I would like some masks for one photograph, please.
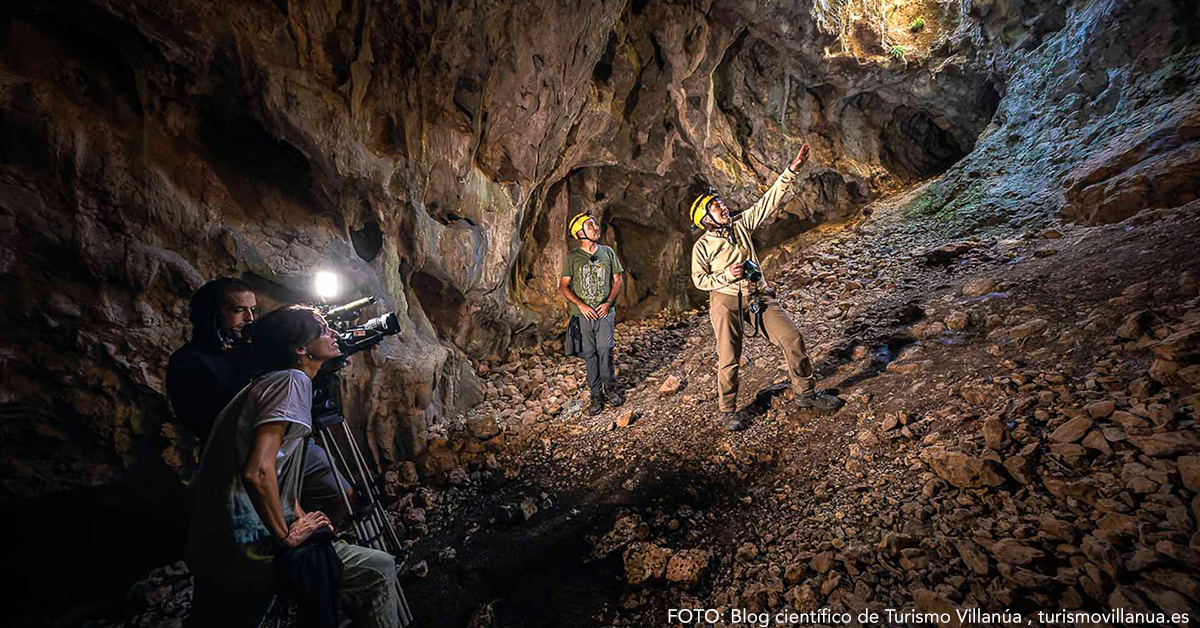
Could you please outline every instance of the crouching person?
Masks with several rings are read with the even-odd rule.
[[[695,199],[690,208],[690,218],[693,225],[705,231],[692,247],[692,279],[696,288],[709,292],[711,320],[717,343],[717,385],[720,409],[725,427],[733,432],[747,427],[744,411],[737,411],[738,374],[743,344],[744,325],[738,320],[745,317],[741,302],[755,296],[766,308],[762,315],[762,330],[771,342],[782,349],[797,405],[803,408],[829,412],[838,410],[844,402],[835,396],[816,392],[812,366],[799,330],[787,314],[774,300],[764,280],[752,281],[743,275],[746,261],[759,262],[749,233],[762,225],[779,206],[789,186],[808,156],[810,147],[805,143],[788,168],[752,207],[735,218],[717,194],[704,194]]]
[[[580,241],[580,247],[568,251],[564,260],[559,292],[568,303],[571,317],[577,317],[582,337],[582,356],[586,362],[587,382],[590,392],[589,415],[598,415],[606,404],[612,407],[620,406],[624,401],[623,394],[618,388],[614,372],[613,357],[615,314],[615,305],[622,283],[623,268],[612,248],[598,244],[599,226],[587,213],[580,213],[572,219],[569,226],[571,235]]]
[[[322,614],[338,600],[357,625],[390,628],[404,625],[400,619],[399,592],[394,558],[389,554],[332,540],[330,519],[321,511],[304,512],[300,504],[305,438],[311,431],[312,380],[325,361],[340,355],[335,337],[317,311],[303,306],[288,306],[270,313],[254,326],[251,356],[266,372],[241,390],[220,414],[212,429],[194,484],[194,504],[185,557],[198,585],[188,626],[256,626],[270,594],[281,590],[279,560],[295,560],[292,550],[308,542],[307,550],[324,537],[325,561],[328,581],[341,584],[336,596],[326,586]]]

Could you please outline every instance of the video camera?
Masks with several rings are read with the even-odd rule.
[[[360,325],[354,325],[362,309],[376,302],[375,297],[365,297],[340,305],[330,305],[323,300],[315,306],[325,319],[335,337],[341,354],[327,362],[314,380],[312,409],[314,425],[324,428],[345,421],[340,405],[335,402],[331,389],[337,389],[330,384],[335,374],[347,365],[350,356],[375,346],[388,336],[395,335],[401,331],[396,312],[389,312],[371,319]]]
[[[401,329],[396,312],[390,312],[368,320],[360,325],[353,325],[362,309],[376,302],[375,297],[365,297],[342,305],[334,306],[321,305],[317,306],[336,335],[339,348],[344,358],[374,346],[387,337],[399,333]]]

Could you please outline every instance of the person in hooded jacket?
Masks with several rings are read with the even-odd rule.
[[[302,461],[312,429],[312,381],[324,363],[340,355],[337,335],[316,309],[291,304],[269,314],[255,327],[249,352],[256,370],[262,373],[236,395],[215,420],[199,469],[192,483],[194,501],[184,557],[196,584],[188,626],[252,627],[258,625],[270,593],[280,591],[282,575],[294,582],[295,569],[280,570],[277,560],[307,543],[317,533],[330,533],[333,523],[325,513],[304,507],[301,487],[307,484]],[[332,542],[335,573],[320,581],[337,588],[338,603],[358,625],[367,628],[401,628],[411,621],[398,582],[394,556],[337,540]]]
[[[251,380],[253,374],[247,344],[248,332],[256,317],[257,299],[252,287],[242,280],[224,277],[209,281],[192,295],[189,317],[193,327],[192,339],[171,355],[167,371],[166,389],[177,417],[190,428],[204,448],[213,424],[220,413]],[[340,487],[346,489],[348,499],[353,499],[354,493],[346,479],[334,467],[328,453],[316,443],[310,441],[304,459],[304,488],[300,500],[305,509],[325,512],[336,526],[346,515]]]
[[[258,303],[253,289],[246,282],[233,278],[219,278],[205,284],[193,294],[190,304],[189,318],[193,327],[191,340],[171,355],[167,370],[166,389],[177,417],[191,430],[200,442],[204,443],[215,419],[228,403],[251,379],[237,351],[243,345],[246,327],[254,321]]]

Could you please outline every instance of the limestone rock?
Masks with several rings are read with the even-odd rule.
[[[832,566],[833,554],[832,552],[821,552],[814,557],[810,564],[811,568],[818,574],[824,574],[828,572]]]
[[[977,241],[960,241],[942,245],[929,251],[924,254],[924,258],[926,262],[932,265],[942,265],[947,264],[976,248],[981,244]]]
[[[1091,419],[1083,416],[1079,416],[1066,422],[1049,435],[1049,440],[1059,443],[1072,443],[1080,440],[1093,426],[1095,422]]]
[[[1096,402],[1089,405],[1085,408],[1089,415],[1095,418],[1102,418],[1110,416],[1115,411],[1115,404],[1111,399]]]
[[[659,388],[659,392],[664,395],[669,395],[679,391],[683,386],[683,381],[676,375],[670,375]]]
[[[499,429],[493,417],[492,416],[472,418],[467,420],[467,428],[471,435],[481,440],[486,440],[491,438],[499,433]]]
[[[969,541],[961,540],[955,543],[959,555],[967,566],[975,573],[979,575],[987,575],[989,568],[989,564],[986,555],[982,553],[978,547]]]
[[[1030,484],[1037,477],[1033,466],[1025,456],[1019,455],[1008,457],[1004,460],[1003,465],[1010,476],[1022,484]]]
[[[1184,486],[1193,492],[1200,493],[1200,456],[1181,456],[1178,460],[1178,467]]]
[[[1125,317],[1117,331],[1117,335],[1122,338],[1131,339],[1136,339],[1142,335],[1147,330],[1150,319],[1149,313],[1143,310],[1129,314]]]
[[[1039,334],[1046,330],[1049,324],[1046,319],[1036,318],[1016,326],[1011,329],[1009,334],[1012,338],[1017,339],[1025,338]]]
[[[624,428],[628,427],[636,421],[640,413],[639,413],[633,409],[627,409],[622,411],[615,421],[616,427],[620,428]]]
[[[948,328],[954,331],[964,331],[970,324],[970,317],[966,312],[956,311],[948,315],[945,320],[945,323]]]
[[[963,625],[959,618],[958,613],[959,607],[951,600],[933,591],[917,587],[913,592],[914,607],[922,612],[948,616],[950,621],[943,624],[948,628],[959,628]]]
[[[931,447],[924,450],[921,455],[922,460],[931,466],[938,476],[959,488],[977,488],[985,486],[998,486],[1004,483],[1004,478],[999,472],[1001,465],[991,460],[971,457],[960,452],[951,452],[942,447]]]
[[[1038,549],[1027,546],[1014,539],[1003,539],[993,544],[990,552],[997,562],[1002,562],[1017,565],[1024,565],[1044,557],[1045,553]]]
[[[623,554],[624,569],[627,583],[634,585],[639,585],[663,580],[671,555],[668,550],[649,543],[639,541],[630,544]]]
[[[997,451],[1001,451],[1006,447],[1010,440],[1009,433],[1002,420],[998,417],[989,417],[983,424],[982,431],[986,446],[990,449]]]
[[[984,295],[994,291],[996,287],[996,281],[992,279],[982,278],[970,280],[963,286],[962,291],[963,296],[968,297],[976,297]]]
[[[1130,441],[1148,456],[1159,457],[1175,456],[1181,454],[1191,454],[1200,453],[1200,436],[1194,432],[1188,431],[1186,432],[1165,432],[1143,437],[1130,437]]]
[[[686,588],[693,586],[697,583],[709,564],[711,555],[708,551],[691,549],[693,550],[681,550],[674,553],[670,558],[666,568],[665,576],[668,581],[680,584]]]

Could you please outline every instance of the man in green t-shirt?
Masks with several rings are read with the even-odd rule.
[[[587,213],[580,213],[572,219],[569,226],[571,235],[580,241],[580,248],[569,250],[564,260],[559,292],[568,301],[571,317],[577,317],[582,335],[582,356],[586,363],[590,400],[589,412],[593,417],[602,410],[605,404],[615,408],[625,401],[616,385],[612,357],[614,343],[615,303],[620,291],[623,269],[613,248],[598,244],[599,226]]]

